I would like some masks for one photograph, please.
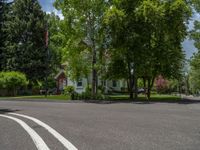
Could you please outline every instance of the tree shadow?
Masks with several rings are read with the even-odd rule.
[[[200,104],[200,100],[188,99],[184,98],[186,99],[173,100],[175,99],[162,99],[158,100],[160,99],[148,100],[126,100],[128,99],[124,100],[123,99],[119,100],[121,99],[113,100],[84,100],[83,102],[87,103],[102,104],[118,104],[123,103],[138,104],[146,104],[146,105],[159,103],[178,104],[186,105],[193,104]]]
[[[7,109],[1,109],[0,107],[0,114],[7,114],[8,113],[20,111],[20,110]]]

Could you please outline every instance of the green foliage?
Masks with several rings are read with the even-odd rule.
[[[68,94],[72,94],[76,91],[75,90],[74,86],[65,86],[64,88],[64,92],[66,95]]]
[[[7,15],[9,11],[10,7],[10,3],[6,0],[0,0],[0,71],[4,70],[4,69],[6,62],[5,56],[6,56],[5,40],[7,36],[7,34],[5,28],[5,23],[7,20]]]
[[[49,14],[48,13],[45,17],[46,22],[48,22],[49,41],[49,61],[48,59],[49,72],[50,74],[53,73],[57,72],[57,68],[59,68],[61,64],[62,56],[62,47],[64,43],[64,37],[62,33],[61,22],[62,24],[62,22],[58,16],[57,16],[53,13]]]
[[[144,0],[128,1],[118,0],[109,8],[106,14],[105,19],[105,23],[109,26],[111,30],[110,34],[112,38],[111,43],[110,56],[111,54],[111,60],[109,63],[110,69],[108,71],[112,78],[123,78],[129,80],[130,86],[130,90],[134,88],[131,87],[134,79],[139,77],[148,79],[148,89],[150,89],[153,85],[155,77],[161,74],[165,77],[170,78],[180,78],[182,71],[184,57],[184,53],[182,49],[182,43],[185,38],[187,34],[187,24],[188,20],[191,15],[191,9],[189,5],[183,0],[166,1],[158,0]],[[131,75],[132,67],[134,67],[134,75]]]
[[[17,93],[17,90],[21,88],[26,86],[28,82],[27,81],[26,77],[23,73],[17,72],[0,72],[0,89],[12,90],[10,91],[14,92],[12,94],[14,97]]]
[[[103,19],[104,13],[108,2],[104,0],[86,0],[82,1],[72,0],[64,1],[60,0],[56,0],[54,4],[56,8],[62,10],[64,17],[64,21],[63,26],[64,28],[63,33],[65,37],[65,46],[63,46],[63,50],[65,55],[64,60],[68,62],[69,75],[73,80],[77,80],[82,77],[89,78],[89,73],[93,73],[92,79],[93,78],[92,82],[93,86],[92,90],[95,95],[97,87],[96,83],[98,74],[103,65],[100,64],[102,54],[105,49],[103,46],[105,42],[103,38],[104,36]]]
[[[196,52],[191,59],[190,66],[189,80],[190,86],[190,90],[193,91],[191,92],[196,94],[199,93],[200,89],[200,21],[196,20],[194,23],[194,28],[191,32],[190,36],[193,41],[194,39],[194,44],[198,51],[197,50],[197,54]],[[193,1],[194,5],[197,11],[200,12],[200,1],[194,0]]]
[[[80,94],[76,93],[74,96],[74,100],[109,100],[109,97],[99,93],[96,93],[98,94],[94,97],[91,92],[84,92]]]
[[[45,48],[45,20],[45,15],[40,6],[38,0],[15,0],[11,6],[11,11],[7,15],[7,20],[5,24],[6,31],[9,36],[5,39],[6,47],[6,65],[3,70],[13,70],[22,72],[26,74],[28,79],[32,82],[36,82],[38,80],[42,80],[47,72],[47,51]]]
[[[196,11],[200,12],[200,1],[198,0],[191,0],[192,4],[196,10]]]
[[[191,66],[189,78],[190,87],[192,92],[196,94],[200,91],[200,52],[198,52],[198,53],[194,55],[191,61],[191,65],[190,63]]]

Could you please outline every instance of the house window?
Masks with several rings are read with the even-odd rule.
[[[113,87],[117,87],[117,81],[115,80],[114,79],[112,85],[113,83]]]
[[[77,87],[82,87],[83,85],[82,80],[79,80],[77,83]]]
[[[106,81],[102,81],[101,84],[102,86],[106,86]]]

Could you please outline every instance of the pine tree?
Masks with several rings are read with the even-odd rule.
[[[5,52],[4,54],[5,47],[5,43],[4,43],[6,36],[6,32],[4,31],[4,27],[6,19],[6,13],[8,12],[8,8],[10,7],[8,7],[10,3],[6,3],[8,2],[5,0],[0,0],[0,70],[1,72],[4,68],[5,62]]]
[[[38,0],[16,0],[12,5],[12,11],[8,16],[8,20],[10,20],[6,22],[6,29],[8,33],[8,38],[6,42],[7,56],[7,60],[6,69],[9,70],[19,71],[25,73],[30,81],[33,82],[38,80],[42,80],[45,76],[47,72],[47,51],[45,47],[45,25],[46,27],[45,20],[45,15],[40,6]]]

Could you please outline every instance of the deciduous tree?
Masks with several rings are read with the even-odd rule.
[[[95,96],[97,92],[98,78],[98,68],[97,70],[98,55],[101,47],[100,38],[101,38],[102,22],[103,17],[107,1],[103,0],[83,0],[85,1],[73,0],[64,1],[62,0],[56,0],[55,4],[56,8],[61,9],[64,16],[64,19],[66,23],[65,25],[68,35],[66,35],[66,47],[64,48],[66,52],[70,52],[67,54],[73,54],[69,56],[73,59],[70,66],[75,66],[75,68],[79,68],[74,70],[76,75],[80,75],[81,72],[87,72],[89,66],[91,66],[92,70],[91,69],[92,75],[92,92],[93,96]],[[80,61],[83,63],[85,59],[90,61],[91,65],[88,66],[88,61],[86,61],[86,65],[81,64],[77,64],[73,62],[77,59],[81,57]],[[84,69],[86,66],[87,70],[79,71],[79,69]],[[91,53],[89,54],[88,54],[86,58],[84,53]]]

